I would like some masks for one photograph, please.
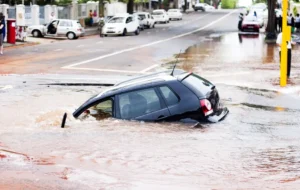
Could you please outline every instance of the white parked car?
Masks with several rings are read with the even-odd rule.
[[[130,33],[134,33],[137,35],[139,35],[140,31],[139,25],[139,21],[138,20],[134,18],[134,16],[127,14],[124,14],[120,15],[116,15],[107,22],[104,26],[102,30],[102,33],[106,36],[110,34],[121,35],[125,36],[126,34]]]
[[[197,11],[199,10],[203,11],[214,10],[215,8],[213,6],[209,5],[206,3],[198,3],[194,6],[194,10]]]
[[[75,20],[61,19],[55,19],[48,24],[42,25],[37,25],[29,26],[26,32],[31,34],[35,37],[41,37],[45,36],[56,37],[66,37],[69,39],[76,39],[79,37],[84,35],[84,29],[81,25],[79,21]]]
[[[144,26],[144,28],[154,28],[155,26],[155,21],[153,17],[153,16],[146,12],[138,12],[134,14],[138,14],[142,20],[142,22]]]
[[[177,20],[182,20],[182,14],[179,9],[169,9],[167,13],[169,17],[170,20],[174,19]]]
[[[256,20],[259,24],[259,25],[261,29],[264,25],[264,21],[265,17],[264,12],[266,11],[260,10],[258,8],[258,10],[251,10],[248,14],[247,16],[251,17],[250,16],[255,18],[254,13],[254,11],[255,11],[257,16],[256,15]]]
[[[160,22],[165,23],[169,23],[169,17],[166,11],[162,9],[157,9],[159,10],[154,10],[152,13],[152,15],[155,21],[155,23],[162,23]]]

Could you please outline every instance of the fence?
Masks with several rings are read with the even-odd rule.
[[[39,6],[39,23],[43,25],[44,23],[45,25],[45,10],[44,6]]]
[[[58,18],[61,19],[71,19],[71,7],[69,6],[58,6]]]
[[[31,6],[25,6],[25,24],[28,26],[32,24],[32,19],[31,10]]]
[[[16,19],[16,8],[14,7],[9,7],[7,10],[8,15],[8,19]]]
[[[81,18],[87,17],[87,5],[85,4],[78,4],[78,17]]]

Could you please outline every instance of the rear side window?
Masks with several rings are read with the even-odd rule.
[[[197,75],[193,74],[190,75],[182,81],[182,83],[195,93],[198,97],[206,97],[207,93],[208,93],[212,91],[212,87],[214,87],[214,85],[205,79]]]
[[[174,105],[175,104],[179,102],[179,99],[178,98],[172,90],[168,87],[166,86],[162,86],[164,87],[159,87],[159,88],[161,91],[166,101],[168,106]]]
[[[119,102],[120,114],[122,119],[131,119],[162,109],[161,103],[159,98],[156,92],[153,88],[149,88],[151,89],[147,89],[135,91],[119,95]]]

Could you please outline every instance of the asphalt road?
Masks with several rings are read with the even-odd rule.
[[[54,43],[39,45],[7,50],[0,61],[0,69],[2,73],[26,74],[47,73],[56,74],[113,75],[117,73],[121,75],[129,75],[147,73],[158,69],[165,59],[172,57],[181,51],[183,51],[190,46],[200,42],[203,37],[215,33],[236,31],[237,16],[239,12],[230,10],[228,11],[200,12],[185,14],[182,21],[172,21],[168,24],[157,24],[155,29],[147,29],[141,32],[139,36],[132,35],[124,37],[118,36],[113,36],[102,38],[98,36],[92,36],[70,41],[71,40],[60,40]]]

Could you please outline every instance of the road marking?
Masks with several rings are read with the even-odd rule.
[[[109,72],[125,73],[129,73],[140,74],[142,73],[140,71],[136,71],[122,70],[106,69],[102,69],[86,68],[73,68],[75,67],[71,68],[69,67],[67,68],[63,68],[65,69],[80,70],[96,71]]]
[[[62,51],[62,49],[58,49],[54,50],[55,52],[60,51]]]
[[[79,45],[76,47],[80,48],[78,47],[83,47],[85,45]]]
[[[159,66],[160,65],[157,64],[153,65],[141,71],[141,73],[144,73],[154,68]]]
[[[207,25],[189,32],[178,35],[165,39],[156,41],[146,44],[133,47],[126,49],[125,49],[108,54],[104,55],[91,59],[72,64],[62,67],[62,69],[64,69],[74,67],[80,65],[81,65],[95,61],[96,61],[109,57],[127,52],[133,51],[139,49],[159,44],[165,42],[183,37],[203,30],[213,25],[227,17],[237,11],[235,10],[231,12],[214,21]]]

